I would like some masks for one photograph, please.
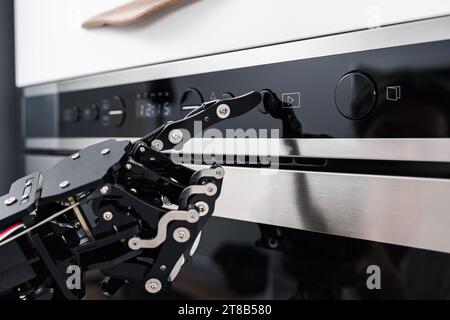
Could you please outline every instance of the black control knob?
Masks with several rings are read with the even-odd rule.
[[[194,109],[203,104],[204,101],[200,91],[194,88],[188,88],[183,94],[180,101],[180,106],[182,114],[185,115],[192,111]]]
[[[234,98],[234,94],[230,92],[226,92],[221,95],[221,99],[229,99]]]
[[[280,102],[276,96],[271,90],[265,89],[260,92],[260,93],[262,97],[262,102],[258,107],[259,111],[265,114],[268,114],[274,111],[277,107],[277,106]]]
[[[99,116],[98,106],[95,104],[93,104],[90,106],[85,107],[82,111],[82,119],[85,121],[97,121]]]
[[[109,99],[103,99],[100,104],[100,121],[102,126],[109,127],[120,127],[124,123],[126,115],[125,103],[123,101],[118,95],[114,97]]]
[[[335,100],[336,106],[340,113],[347,118],[353,120],[360,120],[369,114],[375,104],[377,94],[375,85],[371,78],[362,72],[352,72],[343,76],[338,83],[335,90]]]
[[[75,123],[79,122],[80,118],[80,110],[77,106],[73,106],[71,107],[70,107],[63,109],[62,116],[62,120],[66,123]]]

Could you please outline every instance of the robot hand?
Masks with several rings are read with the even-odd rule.
[[[106,277],[101,286],[105,293],[113,294],[123,285],[127,284],[144,287],[148,293],[156,293],[169,287],[187,259],[193,255],[199,243],[202,229],[214,211],[215,203],[221,192],[225,169],[216,165],[197,171],[173,162],[169,156],[161,152],[183,144],[194,134],[194,121],[201,121],[205,128],[225,119],[238,116],[256,107],[261,101],[261,94],[255,91],[243,96],[225,100],[218,100],[206,103],[194,110],[184,119],[166,124],[136,142],[109,140],[86,148],[61,161],[45,173],[33,173],[12,184],[9,194],[0,198],[0,299],[80,299],[85,295],[84,274],[87,270],[100,269]]]

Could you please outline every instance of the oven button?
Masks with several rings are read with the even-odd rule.
[[[193,88],[189,88],[182,95],[180,103],[182,115],[184,116],[186,115],[194,109],[203,104],[204,100],[201,94],[197,89]]]
[[[222,94],[221,99],[229,99],[234,98],[234,95],[233,94],[229,92],[226,92]]]
[[[102,114],[100,117],[100,119],[102,126],[109,127],[121,127],[124,122],[126,115],[125,110],[121,109],[116,109],[118,110],[111,110],[106,113]]]
[[[118,95],[110,99],[102,99],[100,106],[100,121],[102,126],[107,127],[119,127],[125,122],[126,114],[125,105],[123,101]]]
[[[335,90],[335,103],[338,110],[344,117],[353,120],[360,120],[369,114],[375,104],[377,94],[375,85],[371,78],[365,74],[360,72],[352,72],[343,76],[338,83]]]
[[[66,108],[64,109],[62,114],[62,118],[65,123],[75,123],[79,122],[80,118],[80,110],[77,106],[73,106],[73,107]]]
[[[98,107],[96,104],[92,104],[91,106],[87,107],[84,108],[82,112],[82,119],[86,121],[97,121],[99,116]]]

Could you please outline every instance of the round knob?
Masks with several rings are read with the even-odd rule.
[[[367,116],[375,105],[376,97],[376,87],[372,80],[365,74],[360,72],[352,72],[343,76],[338,83],[335,90],[335,101],[337,108],[342,115],[351,120],[359,120]]]
[[[62,118],[64,122],[69,123],[75,123],[79,122],[80,118],[80,110],[77,106],[73,106],[63,110]]]
[[[100,115],[101,124],[105,127],[120,127],[124,123],[126,116],[126,108],[125,104],[122,99],[118,96],[114,96],[113,98],[107,99],[102,99],[100,106]]]
[[[188,88],[183,94],[181,98],[180,105],[182,110],[182,114],[185,115],[192,111],[194,109],[203,104],[204,100],[201,94],[197,89],[193,88]]]
[[[98,118],[99,114],[98,110],[98,106],[95,104],[90,105],[92,106],[88,106],[83,109],[82,114],[82,119],[86,121],[96,121]]]

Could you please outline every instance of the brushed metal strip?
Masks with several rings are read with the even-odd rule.
[[[113,138],[109,137],[93,137],[91,138],[26,138],[25,143],[25,149],[48,150],[70,150],[77,151],[87,147],[91,145],[99,143],[109,139],[124,140],[129,140],[134,141],[139,138],[135,138],[115,137]]]
[[[357,31],[261,47],[170,62],[111,72],[58,82],[27,87],[24,91],[25,96],[32,96],[97,88],[191,75],[281,62],[367,50],[371,50],[390,47],[450,39],[450,16],[434,18],[403,23],[372,29]]]
[[[450,241],[448,241],[448,231],[450,227],[450,180],[325,173],[310,172],[280,171],[272,172],[268,169],[233,168],[227,168],[221,195],[216,204],[215,216],[335,235],[445,252],[450,252]]]
[[[450,227],[450,180],[436,179],[362,175],[245,168],[225,167],[226,171],[221,195],[216,203],[215,216],[226,218],[349,237],[450,253],[450,241],[448,241],[448,231]],[[44,171],[62,157],[26,156],[27,171]],[[198,169],[203,166],[191,166]]]
[[[303,157],[349,159],[392,160],[413,161],[444,162],[450,161],[450,139],[446,138],[434,139],[306,139],[196,139],[191,140],[184,146],[182,151],[186,154],[211,154],[212,150],[215,155],[238,155],[281,157]],[[109,138],[42,138],[28,139],[26,141],[26,148],[31,149],[58,150],[79,150]],[[139,138],[115,138],[119,140],[127,139],[134,141]]]

